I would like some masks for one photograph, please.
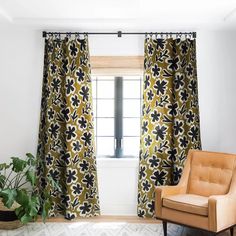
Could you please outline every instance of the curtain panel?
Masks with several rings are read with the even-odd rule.
[[[76,217],[91,216],[99,215],[99,206],[94,139],[94,132],[91,83],[89,55],[88,40],[86,36],[84,39],[66,37],[63,39],[51,37],[45,40],[44,73],[42,93],[40,126],[39,130],[38,157],[42,160],[42,164],[38,168],[38,181],[39,193],[45,188],[49,192],[53,199],[53,207],[50,212],[53,217],[59,213],[64,215],[68,219],[72,219]],[[46,180],[45,176],[51,176],[54,180],[58,182],[62,189],[61,191],[55,190]]]
[[[138,215],[141,217],[154,217],[154,192],[155,186],[164,185],[173,185],[178,183],[182,173],[184,163],[189,149],[201,149],[198,99],[196,57],[196,50],[195,39],[167,38],[169,39],[146,37],[145,42],[144,71],[143,94],[143,99],[141,129],[141,141],[138,188]]]

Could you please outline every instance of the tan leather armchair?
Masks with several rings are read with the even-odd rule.
[[[231,235],[233,235],[233,228],[236,223],[236,155],[230,154],[194,150],[190,150],[187,157],[182,177],[178,185],[174,186],[160,186],[155,189],[155,212],[156,218],[161,219],[163,222],[164,235],[167,236],[167,222],[171,222],[197,228],[212,232],[213,236],[224,230],[230,229]]]

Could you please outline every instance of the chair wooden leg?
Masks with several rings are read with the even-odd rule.
[[[168,222],[164,221],[161,223],[163,224],[163,228],[164,236],[167,236],[167,223]]]
[[[233,236],[234,234],[234,227],[230,228],[230,235]]]

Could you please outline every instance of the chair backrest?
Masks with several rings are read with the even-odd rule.
[[[187,158],[191,158],[190,171],[188,183],[188,190],[187,190],[189,194],[194,194],[208,197],[212,195],[218,195],[227,194],[229,190],[233,173],[235,170],[235,165],[236,155],[230,154],[212,152],[208,152],[195,150],[191,150],[189,153],[190,156]]]

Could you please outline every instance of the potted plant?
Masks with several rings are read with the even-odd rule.
[[[51,201],[50,196],[46,191],[42,199],[39,195],[35,190],[36,182],[36,167],[40,162],[31,154],[27,152],[25,160],[18,157],[11,157],[11,160],[9,164],[5,163],[0,164],[0,229],[10,229],[17,228],[30,221],[36,220],[40,211],[41,214],[44,221],[48,215],[49,210],[51,206]],[[54,187],[60,188],[56,184],[52,178],[48,177],[48,181],[50,181]]]

